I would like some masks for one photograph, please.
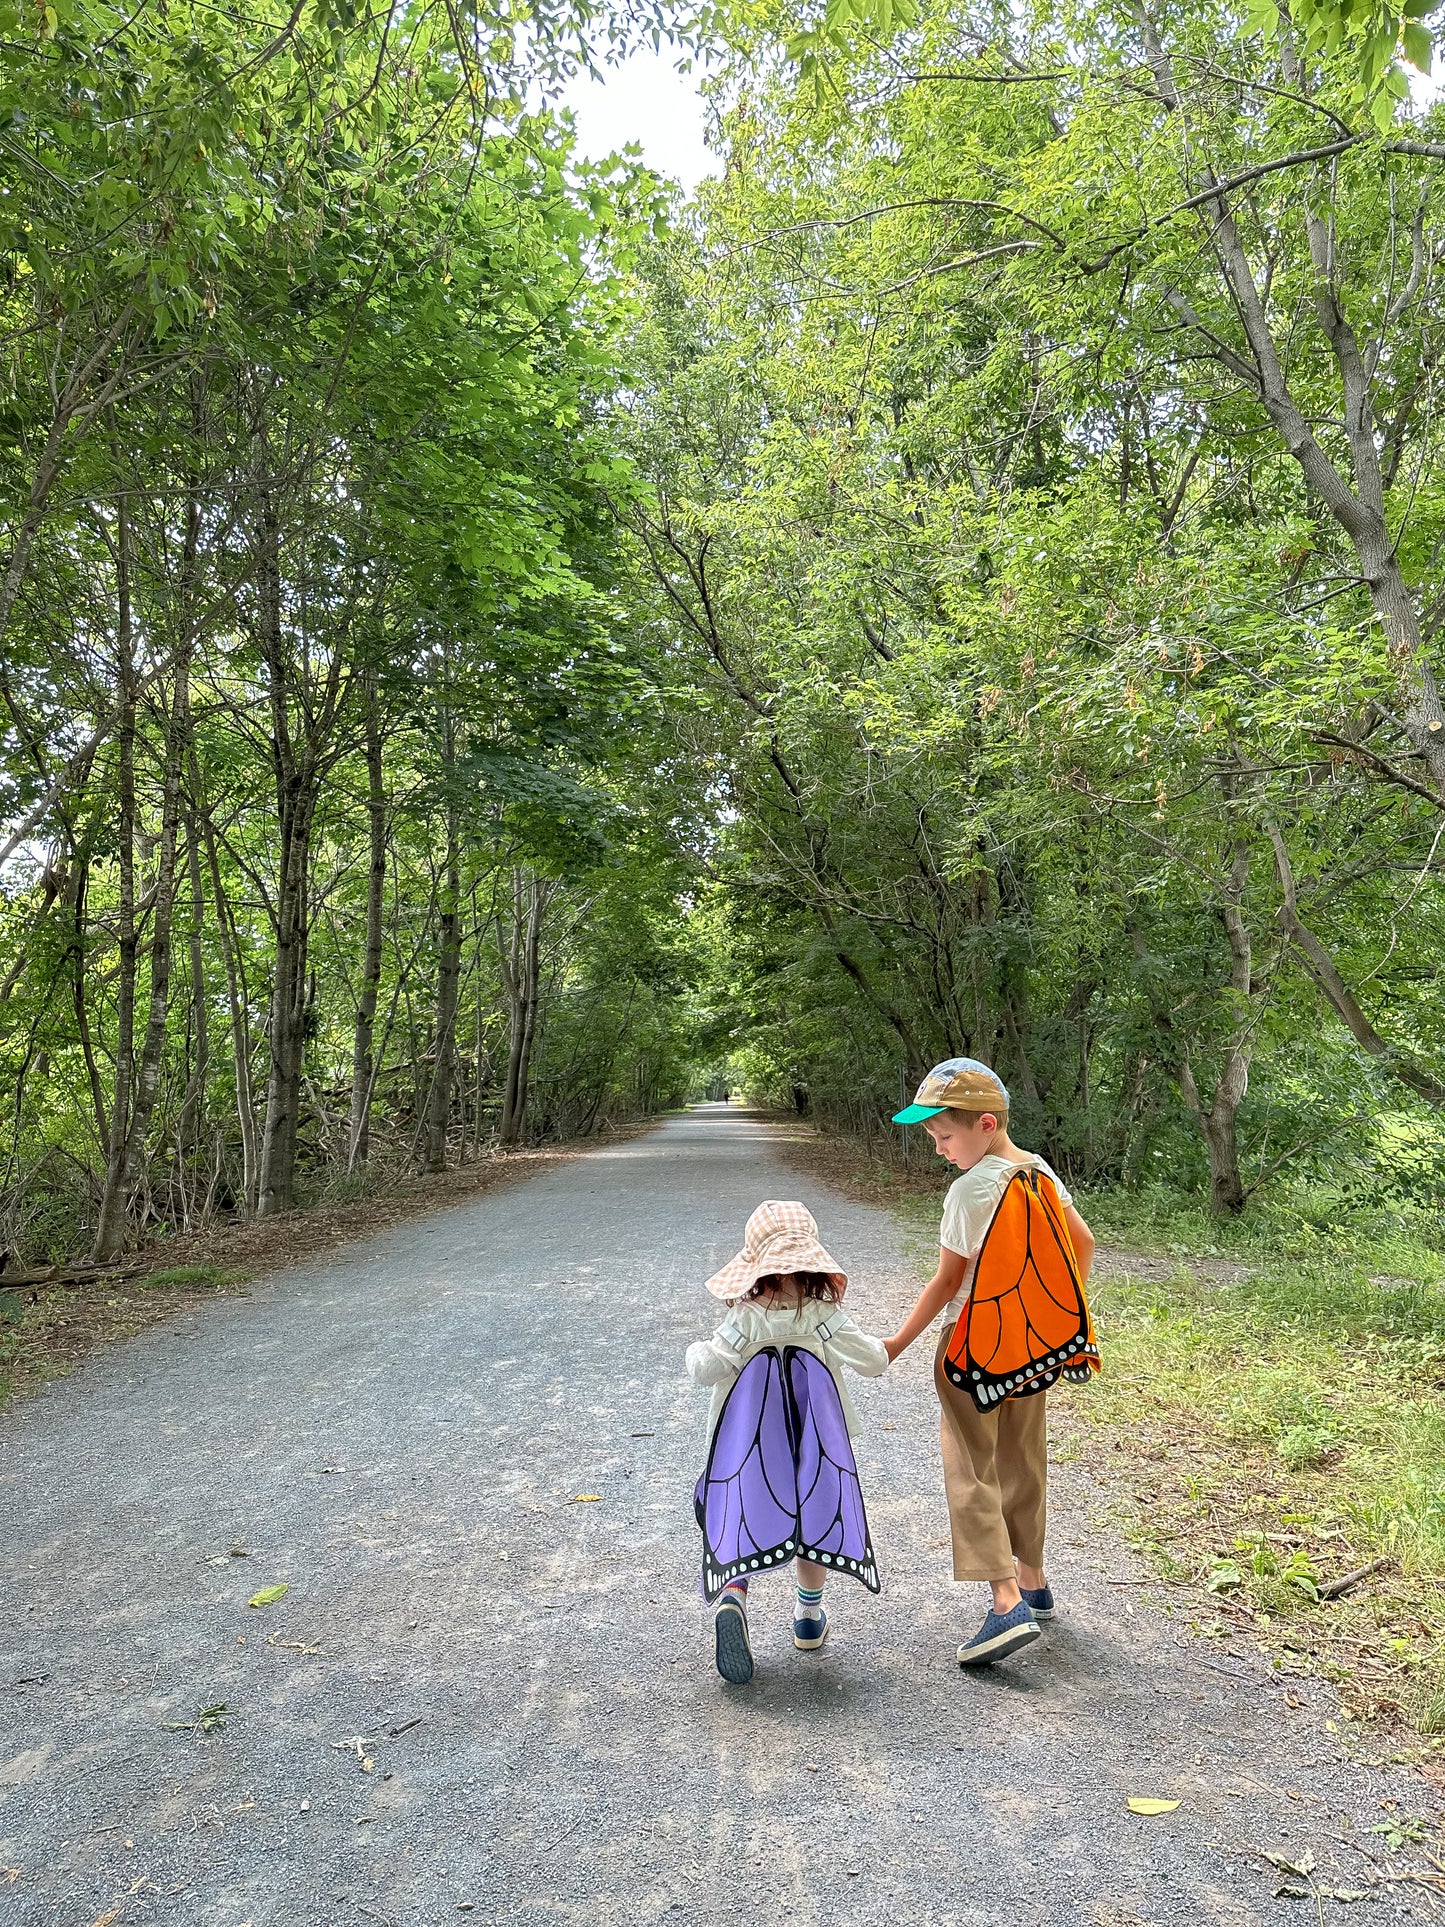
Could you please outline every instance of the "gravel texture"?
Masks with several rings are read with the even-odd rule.
[[[926,1344],[881,1381],[854,1382],[867,1429],[859,1454],[886,1590],[834,1582],[831,1643],[817,1656],[792,1651],[789,1586],[779,1575],[754,1585],[755,1683],[727,1689],[713,1673],[691,1506],[706,1409],[681,1372],[684,1345],[716,1321],[700,1281],[739,1244],[744,1217],[764,1196],[804,1196],[853,1278],[848,1305],[863,1325],[887,1331],[916,1287],[918,1263],[886,1211],[829,1196],[776,1161],[766,1124],[706,1106],[527,1182],[399,1227],[131,1341],[11,1412],[0,1431],[0,1921],[7,1927],[310,1927],[311,1923],[778,1921],[1130,1926],[1430,1918],[1425,1889],[1379,1885],[1365,1908],[1273,1897],[1281,1878],[1260,1853],[1314,1854],[1326,1886],[1368,1887],[1382,1798],[1423,1812],[1423,1783],[1344,1761],[1321,1704],[1291,1710],[1260,1659],[1196,1642],[1158,1607],[1125,1550],[1091,1519],[1104,1500],[1073,1464],[1057,1468],[1051,1570],[1062,1613],[1035,1648],[994,1673],[961,1675],[953,1650],[982,1617],[982,1590],[951,1585]],[[1126,1811],[1131,1794],[1179,1799],[1177,1812],[1146,1820]],[[227,1723],[210,1735],[186,1726],[222,1701]],[[284,1599],[251,1609],[252,1594],[284,1581]]]

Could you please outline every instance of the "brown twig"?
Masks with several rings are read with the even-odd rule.
[[[1390,1567],[1393,1561],[1386,1557],[1381,1557],[1351,1571],[1319,1588],[1319,1598],[1323,1601],[1340,1597],[1367,1579]]]

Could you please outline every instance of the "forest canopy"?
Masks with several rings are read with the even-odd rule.
[[[1087,7],[743,8],[695,14],[325,4],[172,5],[0,7],[0,321],[6,344],[0,483],[0,1088],[5,1092],[0,1246],[28,1258],[117,1254],[144,1236],[305,1201],[655,1110],[726,1083],[870,1136],[933,1061],[963,1050],[995,1062],[1013,1092],[1017,1130],[1077,1182],[1199,1191],[1220,1214],[1295,1178],[1438,1209],[1445,1036],[1438,989],[1445,742],[1438,664],[1445,595],[1436,385],[1445,262],[1445,119],[1405,78],[1431,51],[1415,13]],[[559,75],[659,30],[707,42],[722,174],[688,203],[631,156],[587,164],[554,103]]]
[[[744,1059],[760,1080],[869,1128],[933,1060],[963,1049],[995,1062],[1011,1085],[1021,1132],[1084,1181],[1200,1183],[1226,1214],[1279,1172],[1327,1173],[1369,1193],[1439,1199],[1443,1038],[1438,976],[1445,728],[1437,671],[1443,590],[1436,369],[1442,258],[1438,110],[1401,101],[1398,65],[1369,92],[1361,40],[1273,17],[1268,31],[1225,7],[964,9],[926,5],[892,31],[835,31],[811,74],[782,18],[752,32],[731,77],[727,173],[656,273],[649,302],[653,382],[634,419],[645,490],[631,518],[698,705],[683,727],[698,758],[710,754],[728,819],[715,856]]]

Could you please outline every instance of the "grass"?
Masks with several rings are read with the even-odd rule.
[[[1091,1289],[1105,1370],[1087,1389],[1055,1397],[1055,1453],[1087,1461],[1101,1475],[1119,1525],[1165,1583],[1171,1604],[1202,1637],[1257,1639],[1283,1673],[1334,1681],[1350,1718],[1416,1734],[1429,1752],[1445,1751],[1445,1293],[1436,1221],[1427,1212],[1350,1208],[1340,1199],[1298,1200],[1225,1226],[1192,1200],[1131,1193],[1079,1200],[1108,1255]],[[937,1200],[909,1197],[896,1206],[926,1257],[936,1236]],[[1377,1559],[1387,1564],[1339,1600],[1320,1600],[1323,1586]]]
[[[1101,1243],[1123,1244],[1140,1251],[1179,1256],[1202,1256],[1277,1266],[1282,1259],[1297,1260],[1310,1267],[1332,1260],[1351,1270],[1434,1283],[1445,1274],[1445,1214],[1407,1199],[1392,1202],[1320,1185],[1278,1186],[1254,1200],[1239,1217],[1217,1218],[1202,1199],[1155,1187],[1128,1190],[1108,1189],[1081,1195],[1076,1201]]]
[[[1208,1284],[1183,1265],[1169,1279],[1103,1278],[1092,1295],[1106,1364],[1098,1381],[1064,1407],[1063,1423],[1091,1436],[1096,1458],[1128,1445],[1110,1476],[1129,1535],[1161,1574],[1209,1600],[1214,1617],[1257,1633],[1285,1669],[1335,1679],[1350,1710],[1434,1735],[1445,1732],[1445,1295],[1418,1286],[1380,1287],[1334,1270],[1282,1265],[1224,1285]],[[1389,1562],[1364,1585],[1336,1602],[1318,1598],[1323,1585],[1376,1559]]]
[[[211,1288],[222,1288],[237,1281],[235,1274],[215,1264],[182,1264],[147,1274],[135,1281],[135,1289],[153,1290],[157,1289],[188,1290]]]

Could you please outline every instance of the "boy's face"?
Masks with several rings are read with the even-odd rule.
[[[938,1155],[962,1171],[968,1170],[988,1154],[998,1129],[998,1118],[993,1112],[967,1113],[955,1110],[945,1110],[924,1121],[924,1127],[933,1141]]]

